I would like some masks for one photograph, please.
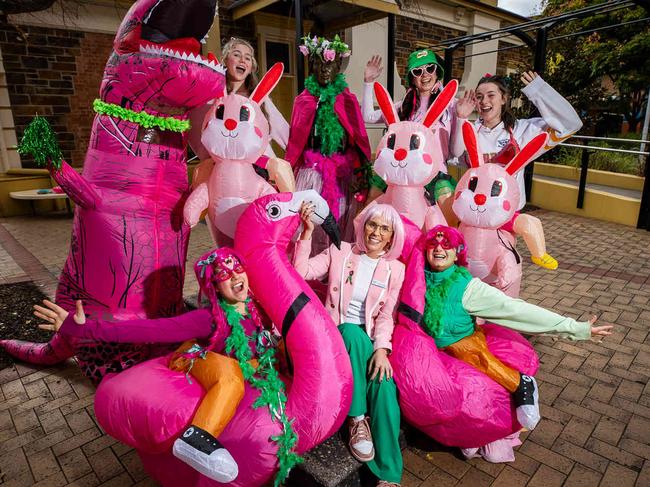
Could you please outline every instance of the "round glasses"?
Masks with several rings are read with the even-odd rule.
[[[435,64],[430,64],[423,66],[414,68],[410,71],[413,76],[418,78],[423,75],[424,71],[425,71],[429,74],[433,74],[435,73],[437,69],[437,65]]]
[[[367,221],[365,224],[366,229],[373,233],[378,230],[380,234],[380,235],[385,236],[391,234],[393,231],[392,227],[391,227],[387,225],[379,225],[376,223],[372,221]]]

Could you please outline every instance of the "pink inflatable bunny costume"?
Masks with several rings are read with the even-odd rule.
[[[320,443],[336,432],[343,422],[349,409],[352,393],[352,376],[350,362],[341,336],[322,303],[287,259],[287,247],[300,222],[299,209],[303,201],[313,202],[317,208],[311,220],[323,227],[333,241],[341,241],[336,223],[324,199],[313,190],[267,195],[249,205],[239,219],[236,234],[236,250],[245,263],[251,289],[257,301],[282,333],[293,375],[284,379],[287,384],[286,415],[293,419],[292,426],[298,437],[296,452],[300,454]],[[169,370],[167,358],[161,357],[138,365],[119,374],[106,376],[97,390],[94,408],[98,422],[110,435],[137,449],[147,472],[164,486],[210,486],[225,485],[206,478],[172,455],[171,444],[185,430],[205,392],[197,382],[189,383],[184,374]],[[280,421],[273,419],[267,407],[252,407],[260,393],[246,384],[245,394],[234,416],[219,437],[219,441],[229,450],[239,466],[239,475],[228,485],[243,487],[259,486],[267,483],[278,466],[277,445],[271,438],[282,431]]]
[[[461,222],[459,229],[466,238],[468,249],[468,268],[472,275],[492,285],[513,297],[518,297],[521,283],[521,259],[515,248],[516,242],[514,234],[498,229],[511,219],[517,207],[520,195],[519,186],[514,176],[517,172],[522,170],[546,145],[548,137],[546,133],[539,134],[523,147],[505,167],[498,164],[484,164],[482,155],[478,146],[475,129],[471,123],[465,122],[462,127],[463,136],[467,151],[470,168],[461,178],[456,188],[452,208]]]
[[[203,211],[207,209],[210,229],[216,244],[220,246],[232,246],[237,221],[244,210],[250,203],[261,196],[276,193],[275,189],[255,171],[254,164],[267,148],[270,139],[268,122],[261,109],[261,105],[279,81],[283,73],[283,63],[276,63],[264,76],[249,98],[233,93],[216,100],[204,118],[201,142],[215,163],[207,181],[200,183],[191,193],[184,207],[184,221],[192,227],[197,224]]]
[[[428,183],[441,171],[446,172],[443,153],[434,135],[436,121],[441,117],[453,100],[459,86],[455,79],[448,83],[429,108],[422,123],[406,121],[400,121],[397,112],[390,96],[384,87],[378,83],[374,84],[375,95],[389,128],[376,149],[377,158],[374,163],[374,170],[388,185],[386,192],[377,199],[378,203],[390,204],[402,215],[414,222],[418,227],[427,230],[439,224],[447,224],[439,206],[431,206],[424,193],[424,186]]]

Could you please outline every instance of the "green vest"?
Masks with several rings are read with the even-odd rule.
[[[434,338],[438,348],[444,348],[472,334],[475,329],[475,320],[463,307],[462,300],[465,290],[473,276],[464,268],[454,265],[441,272],[435,272],[425,269],[426,290],[423,320],[423,329]]]

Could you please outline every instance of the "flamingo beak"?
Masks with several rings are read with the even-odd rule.
[[[335,244],[338,249],[340,249],[341,240],[340,231],[339,227],[332,213],[330,212],[321,225],[322,228],[329,237],[331,241]]]

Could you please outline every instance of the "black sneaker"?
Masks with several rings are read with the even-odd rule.
[[[221,443],[208,432],[194,425],[190,425],[174,443],[173,448],[173,455],[207,477],[222,483],[232,482],[238,475],[238,466],[234,459]]]
[[[526,375],[520,374],[520,383],[518,389],[513,393],[513,397],[516,409],[517,420],[522,426],[530,430],[535,428],[541,418],[539,409],[538,394],[538,389],[536,381],[534,378]]]

